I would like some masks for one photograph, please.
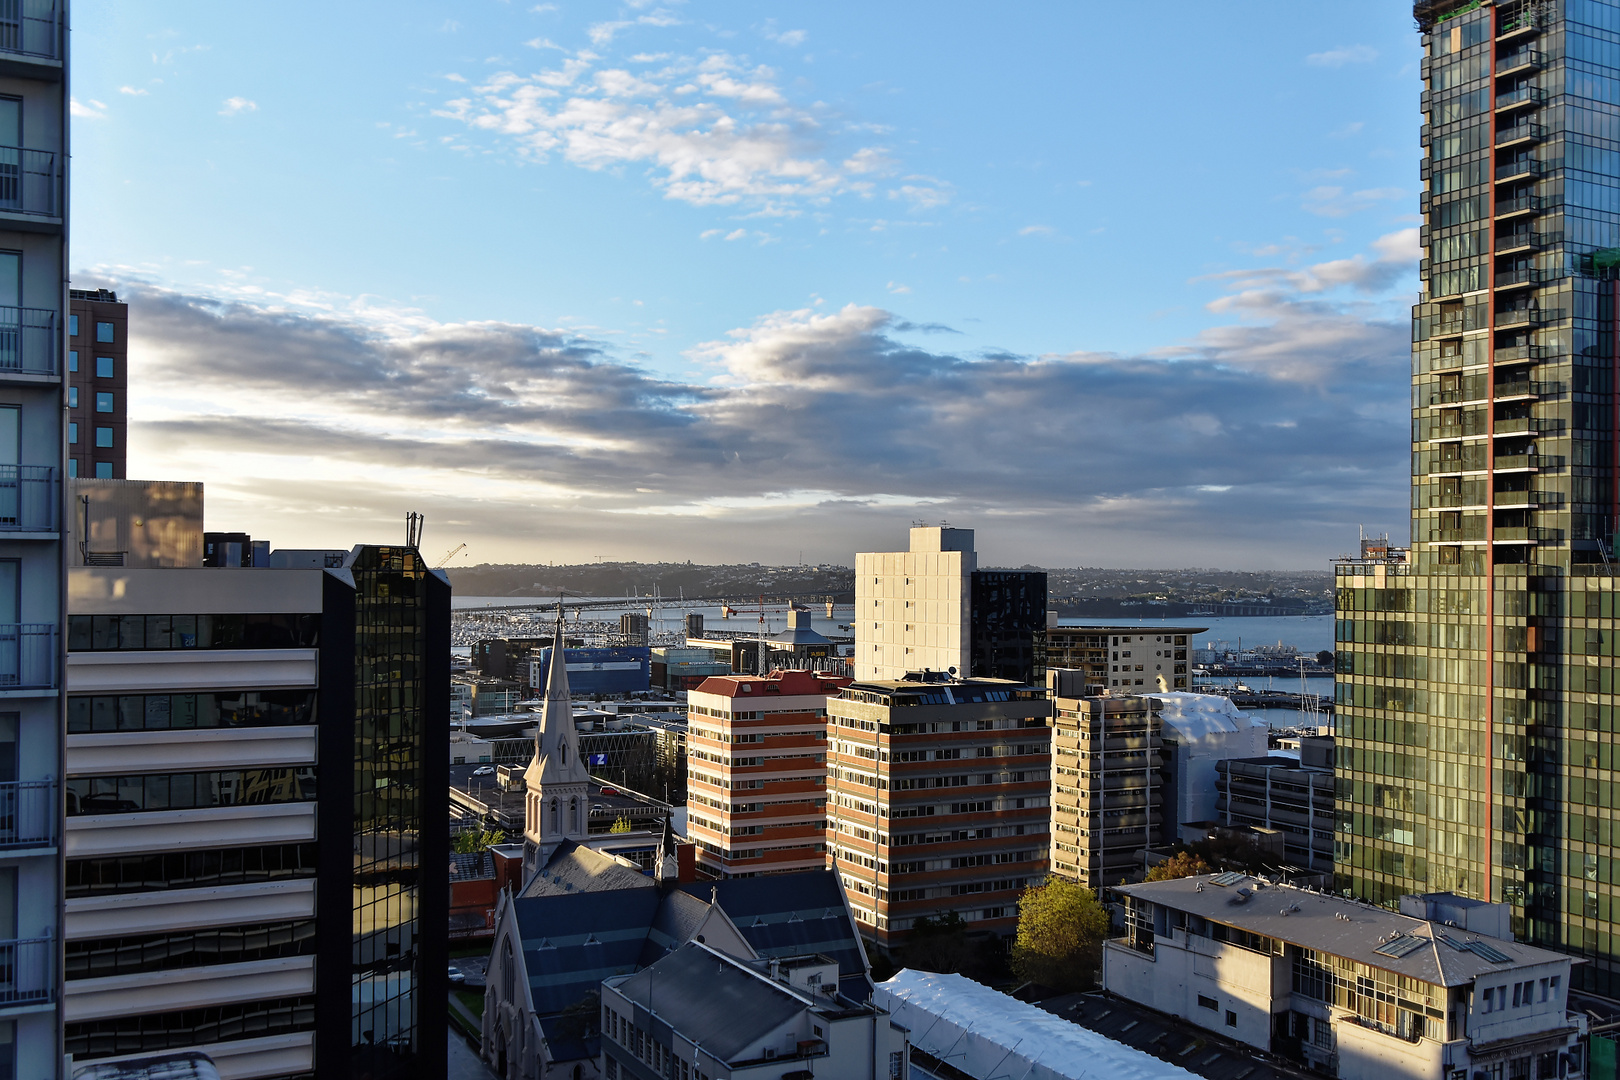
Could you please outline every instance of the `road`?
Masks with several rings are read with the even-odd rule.
[[[446,1080],[498,1080],[495,1073],[486,1067],[459,1030],[452,1025],[449,1031],[449,1042]]]

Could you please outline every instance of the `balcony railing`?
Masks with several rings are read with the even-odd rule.
[[[1502,289],[1520,285],[1536,284],[1552,279],[1556,272],[1534,267],[1523,267],[1494,274],[1494,288]]]
[[[47,846],[54,842],[58,799],[56,782],[46,781],[20,781],[0,783],[0,848]]]
[[[0,210],[39,216],[60,216],[60,178],[58,155],[50,152],[13,147],[0,146]]]
[[[51,937],[0,941],[0,1007],[51,1001],[54,991],[54,966],[57,944]]]
[[[1563,531],[1559,529],[1534,526],[1526,527],[1498,527],[1493,530],[1493,540],[1501,542],[1554,542],[1563,540]]]
[[[1557,203],[1552,197],[1536,195],[1521,195],[1513,198],[1498,200],[1495,205],[1494,215],[1499,218],[1522,213],[1536,213],[1553,208]]]
[[[1546,175],[1549,170],[1549,163],[1533,158],[1525,158],[1497,167],[1494,178],[1498,181],[1503,181],[1523,177],[1538,177]]]
[[[20,624],[0,624],[0,690],[15,689],[51,689],[57,687],[57,626],[50,623],[24,623]]]
[[[1562,320],[1563,314],[1560,309],[1544,308],[1525,308],[1495,312],[1495,325],[1499,327],[1515,325],[1541,325]]]
[[[1501,364],[1527,360],[1540,360],[1549,358],[1555,355],[1554,350],[1544,345],[1527,344],[1513,346],[1499,347],[1494,350],[1494,363]]]
[[[1495,72],[1496,76],[1500,77],[1518,71],[1541,67],[1545,61],[1545,57],[1539,50],[1531,49],[1521,49],[1505,57],[1498,59]]]
[[[10,373],[56,376],[59,370],[56,313],[51,310],[0,306],[0,376]]]
[[[1500,127],[1496,133],[1495,145],[1500,146],[1526,140],[1540,140],[1546,137],[1547,129],[1541,124],[1532,122]]]
[[[1522,455],[1501,455],[1494,458],[1494,468],[1496,472],[1562,467],[1565,459],[1560,455]]]
[[[1500,111],[1528,104],[1540,104],[1546,101],[1546,93],[1543,88],[1533,85],[1525,85],[1498,95],[1495,100],[1495,109]]]
[[[1554,396],[1563,393],[1563,384],[1556,381],[1547,382],[1530,380],[1517,380],[1497,383],[1494,388],[1494,399],[1500,401],[1515,398]]]
[[[1497,436],[1526,433],[1553,433],[1562,430],[1562,421],[1555,418],[1518,417],[1518,418],[1496,420],[1493,426],[1493,433]]]
[[[1527,249],[1541,249],[1562,243],[1563,237],[1562,232],[1538,232],[1526,229],[1498,234],[1495,252],[1500,255],[1511,251]]]
[[[1531,507],[1545,505],[1561,505],[1564,499],[1562,493],[1547,491],[1507,491],[1493,493],[1493,505],[1497,507]]]
[[[0,0],[0,53],[13,53],[47,59],[61,59],[59,27],[60,21],[57,0]]]
[[[1545,12],[1530,5],[1524,5],[1522,9],[1499,16],[1497,40],[1538,32],[1550,25],[1552,17]]]
[[[11,466],[0,466],[0,533],[11,531],[54,531],[57,526],[57,497],[56,468],[45,466]]]

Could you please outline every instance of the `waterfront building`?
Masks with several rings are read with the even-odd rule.
[[[1611,38],[1620,26],[1620,8],[1607,0],[1512,0],[1492,4],[1423,0],[1413,6],[1424,47],[1423,288],[1413,312],[1411,553],[1366,553],[1337,567],[1338,888],[1387,905],[1409,891],[1448,890],[1512,906],[1515,933],[1530,942],[1585,957],[1573,975],[1585,989],[1620,996],[1614,818],[1607,793],[1617,778],[1607,747],[1616,726],[1614,525],[1620,515],[1615,407],[1617,269],[1620,265],[1620,180],[1610,87],[1620,76]]]
[[[1298,756],[1274,752],[1262,757],[1226,759],[1216,762],[1217,818],[1223,826],[1249,826],[1282,832],[1284,857],[1291,865],[1314,871],[1332,872],[1335,836],[1334,761],[1334,738],[1310,735],[1300,739]]]
[[[742,877],[824,867],[826,862],[827,742],[827,702],[851,679],[795,670],[773,672],[767,676],[732,675],[710,677],[689,694],[686,740],[688,825],[702,874],[714,877]]]
[[[1147,696],[1068,696],[1062,683],[1067,672],[1054,670],[1054,717],[1052,723],[1051,872],[1094,889],[1138,877],[1145,871],[1144,851],[1158,843],[1164,826],[1162,722],[1157,701]]]
[[[1216,1035],[1293,1061],[1340,1080],[1446,1080],[1460,1076],[1567,1080],[1585,1075],[1585,1015],[1569,1006],[1573,961],[1568,955],[1512,941],[1509,908],[1447,894],[1403,895],[1395,911],[1234,872],[1118,887],[1110,891],[1124,904],[1124,936],[1103,943],[1103,986],[1108,993],[1185,1020]]]
[[[450,585],[408,546],[359,546],[348,552],[267,552],[268,566],[177,566],[183,553],[201,554],[201,498],[196,485],[156,485],[143,501],[136,482],[78,480],[79,492],[107,487],[117,498],[86,500],[90,535],[134,537],[123,552],[68,571],[64,1049],[78,1062],[110,1062],[171,1050],[207,1052],[227,1076],[317,1075],[428,1076],[444,1061],[448,847],[443,818],[423,800],[446,783]]]
[[[122,480],[126,475],[127,445],[127,405],[128,307],[112,290],[69,289],[67,382],[69,434],[69,476]]]
[[[693,939],[639,972],[604,979],[601,990],[603,1063],[605,1080],[627,1080],[646,1075],[677,1077],[725,1077],[729,1080],[777,1080],[781,1077],[837,1076],[842,1080],[897,1080],[907,1075],[909,1034],[869,999],[851,999],[840,992],[838,962],[818,954],[759,959],[733,946],[712,946]]]
[[[1046,631],[1046,662],[1048,669],[1072,669],[1086,672],[1085,684],[1122,693],[1150,694],[1157,690],[1189,690],[1188,647],[1190,637],[1206,630],[1200,626],[1058,626],[1053,619]]]
[[[1047,582],[1043,571],[978,571],[973,530],[938,526],[916,526],[910,530],[909,551],[856,554],[854,626],[855,639],[854,674],[857,679],[892,680],[923,670],[951,671],[964,677],[1006,678],[1037,686],[1044,680]]]
[[[60,822],[63,704],[61,690],[65,545],[62,538],[66,438],[67,258],[69,113],[66,0],[0,6],[0,155],[7,164],[7,180],[0,184],[0,698],[0,857],[0,1075],[46,1077],[61,1076]]]
[[[903,938],[917,918],[955,913],[979,932],[1005,936],[1015,932],[1018,897],[1025,888],[1043,881],[1048,868],[1051,743],[1047,720],[1051,709],[1045,690],[1009,681],[969,679],[933,672],[906,679],[856,681],[828,700],[828,858],[843,883],[863,933],[887,948]]]

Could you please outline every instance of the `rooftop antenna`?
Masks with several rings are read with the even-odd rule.
[[[406,514],[406,547],[419,548],[423,530],[424,516],[417,512],[413,511]]]

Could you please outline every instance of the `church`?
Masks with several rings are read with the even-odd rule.
[[[866,955],[837,875],[828,870],[711,881],[678,881],[675,835],[666,822],[652,874],[593,845],[612,843],[609,834],[588,834],[591,777],[579,753],[565,663],[550,664],[534,758],[526,771],[523,889],[498,897],[492,950],[487,972],[481,1053],[502,1080],[588,1080],[601,1076],[600,987],[603,979],[636,973],[693,940],[745,961],[822,954],[838,964],[840,992],[856,1001],[867,1001],[873,992]],[[559,619],[553,656],[562,656],[562,626]]]

